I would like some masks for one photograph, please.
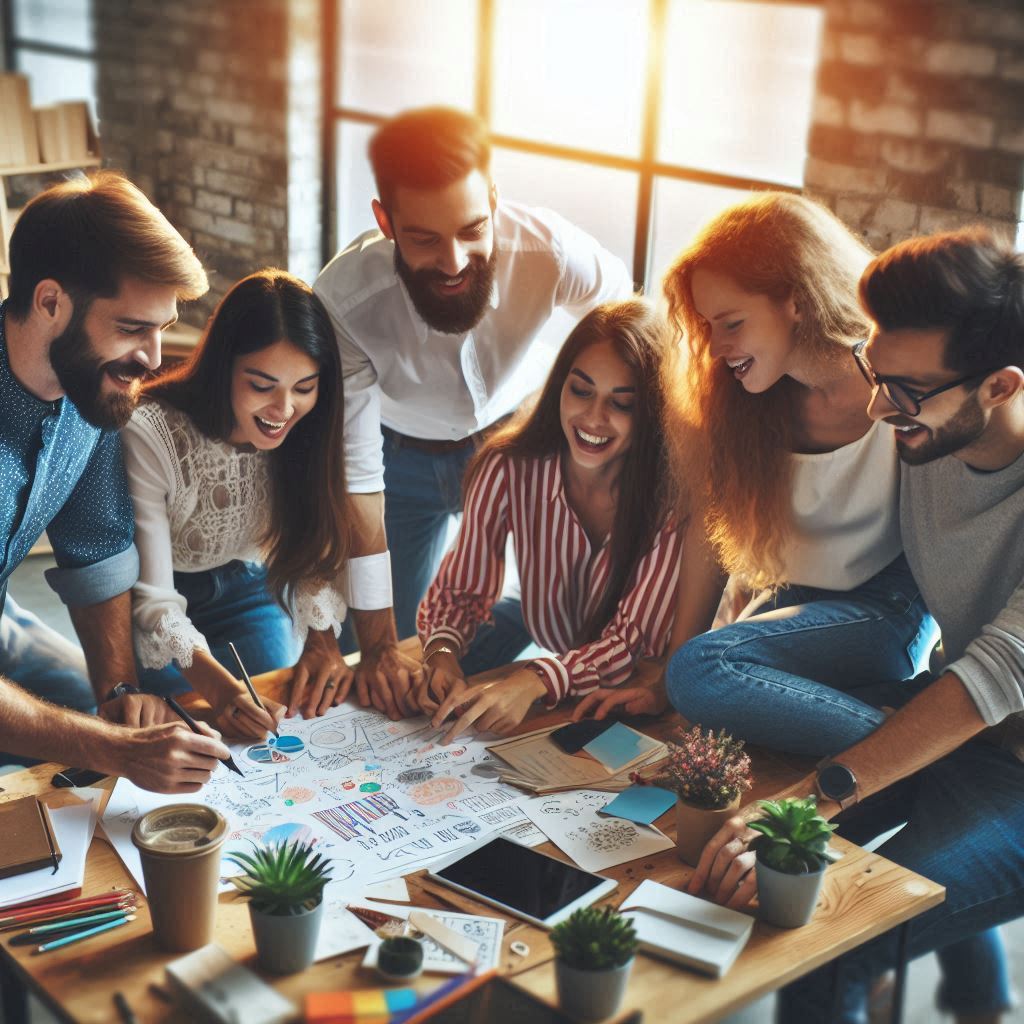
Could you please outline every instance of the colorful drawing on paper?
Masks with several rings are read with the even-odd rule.
[[[265,743],[250,746],[246,752],[246,756],[252,761],[258,764],[283,763],[291,761],[305,750],[305,743],[297,737],[289,735],[283,735],[279,737],[269,737]]]

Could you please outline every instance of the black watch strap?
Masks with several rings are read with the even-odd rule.
[[[126,695],[138,694],[141,691],[136,686],[124,682],[120,682],[113,687],[104,697],[104,702],[111,701]]]

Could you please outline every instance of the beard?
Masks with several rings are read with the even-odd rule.
[[[975,394],[971,394],[956,413],[946,423],[930,432],[931,436],[921,444],[911,447],[901,444],[897,440],[897,449],[900,459],[908,465],[921,465],[960,451],[981,436],[987,426],[987,421]],[[885,421],[897,426],[922,425],[913,420],[891,417]]]
[[[127,392],[117,390],[110,394],[104,394],[103,382],[109,371],[140,380],[149,372],[134,360],[104,361],[97,353],[83,325],[85,311],[75,314],[65,331],[50,343],[50,361],[61,387],[85,420],[93,426],[103,429],[119,429],[126,425],[138,403],[142,389],[137,385]]]
[[[462,334],[476,326],[482,318],[491,296],[496,269],[497,253],[493,248],[489,259],[475,254],[470,256],[468,266],[461,272],[469,279],[465,291],[457,295],[445,296],[436,292],[436,285],[449,279],[449,275],[433,269],[413,270],[404,259],[396,243],[394,251],[394,260],[396,272],[405,285],[417,312],[429,327],[442,333]]]

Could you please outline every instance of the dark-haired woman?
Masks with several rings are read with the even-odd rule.
[[[338,652],[335,635],[346,612],[346,564],[350,539],[342,465],[342,379],[338,350],[327,314],[309,287],[282,271],[266,270],[239,281],[220,302],[196,351],[186,364],[147,386],[146,395],[124,432],[125,461],[135,510],[141,576],[132,596],[135,639],[144,689],[164,693],[193,687],[211,701],[220,726],[233,733],[262,737],[286,711],[270,700],[261,713],[228,666],[234,664],[227,646],[233,640],[251,674],[298,663],[287,710],[319,715],[346,696],[352,676]]]
[[[537,699],[551,705],[601,686],[616,686],[631,677],[641,659],[662,656],[670,632],[680,557],[680,537],[663,492],[666,471],[662,424],[663,402],[660,373],[668,348],[663,323],[647,302],[633,300],[596,307],[570,333],[532,412],[490,438],[468,468],[465,514],[455,546],[445,559],[418,612],[418,628],[429,672],[419,691],[421,707],[439,724],[458,706],[462,709],[449,738],[470,726],[503,733],[515,727]],[[466,676],[509,662],[532,642],[554,653],[516,665],[467,690]],[[521,581],[521,601],[501,600],[506,539],[511,534]]]

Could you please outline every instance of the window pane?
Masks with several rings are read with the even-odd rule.
[[[92,0],[14,0],[12,10],[15,36],[21,39],[47,43],[86,50],[93,50],[94,44],[92,9]]]
[[[371,210],[371,202],[377,193],[367,155],[367,145],[374,128],[366,125],[343,121],[338,124],[336,162],[338,247],[344,247],[358,235],[376,226]]]
[[[631,172],[598,167],[495,147],[492,160],[492,172],[501,197],[533,206],[549,207],[592,235],[631,269],[634,242],[637,195],[637,176]]]
[[[647,0],[497,0],[495,17],[492,122],[496,133],[633,156],[639,155],[648,31]]]
[[[660,298],[662,293],[661,280],[668,266],[678,253],[691,242],[697,231],[721,210],[750,196],[748,191],[705,185],[676,179],[660,178],[655,182],[651,271],[645,291],[649,294]]]
[[[68,100],[88,100],[94,125],[96,121],[95,90],[95,63],[88,59],[78,59],[38,53],[20,49],[16,51],[17,69],[29,77],[32,106],[40,106]]]
[[[759,4],[729,0],[673,0],[669,12],[659,145],[661,161],[797,185],[801,184],[823,12],[820,8],[780,4]]]
[[[339,7],[339,51],[338,102],[346,107],[389,115],[405,108],[441,104],[470,109],[474,107],[477,24],[477,0],[341,0]]]

